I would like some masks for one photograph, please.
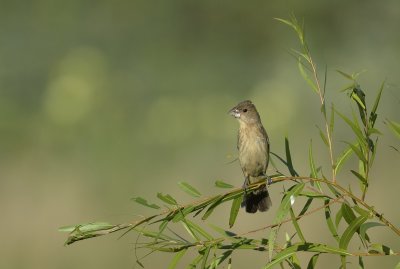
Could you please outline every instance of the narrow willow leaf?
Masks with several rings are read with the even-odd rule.
[[[234,237],[238,235],[234,233],[223,229],[223,228],[217,226],[212,224],[209,224],[209,226],[224,237]]]
[[[180,221],[184,218],[189,214],[195,210],[195,207],[193,206],[187,206],[187,207],[182,209],[177,212],[176,213],[174,217],[172,218],[172,222],[176,223]]]
[[[106,222],[92,222],[90,223],[81,224],[77,225],[65,226],[58,228],[58,231],[63,232],[70,232],[84,233],[95,232],[97,231],[110,229],[115,227],[117,226]]]
[[[313,200],[313,198],[309,198],[309,200],[308,198],[304,206],[303,207],[303,208],[299,214],[299,216],[300,216],[304,215],[307,211]]]
[[[230,228],[232,228],[234,224],[238,214],[243,198],[243,195],[241,195],[233,200],[230,212],[229,224]]]
[[[326,184],[326,185],[335,196],[338,197],[342,196],[342,194],[335,189],[335,187],[330,184]],[[325,179],[326,181],[326,178]]]
[[[218,180],[215,182],[215,186],[221,188],[233,188],[234,186],[230,184],[224,182],[220,180]]]
[[[327,121],[326,109],[326,105],[325,102],[321,105],[321,109],[320,109],[322,114],[323,114],[325,121]]]
[[[357,146],[350,143],[344,142],[349,145],[352,150],[363,163],[367,163],[367,161],[362,151]]]
[[[394,134],[396,134],[400,139],[400,124],[394,121],[387,120],[387,121],[389,124],[390,129],[392,130]]]
[[[279,18],[274,18],[274,19],[283,23],[289,26],[295,30],[297,29],[295,25],[291,22],[287,20]]]
[[[336,113],[349,125],[358,139],[360,141],[364,143],[365,143],[365,139],[360,128],[357,123],[352,121],[348,118],[335,109]]]
[[[184,249],[183,249],[175,254],[175,255],[168,267],[168,269],[172,269],[176,268],[177,265],[181,258],[183,257],[187,250],[187,248],[186,248]]]
[[[296,248],[292,247],[289,247],[278,253],[274,258],[274,259],[269,262],[264,268],[265,269],[275,268],[276,265],[289,258],[295,254],[296,252]]]
[[[299,251],[310,252],[325,253],[338,254],[348,256],[352,255],[352,254],[343,249],[337,248],[330,246],[321,244],[311,243],[297,243],[287,248],[286,248],[277,254],[270,263],[269,263],[263,268],[267,269],[271,268],[275,268],[274,266],[287,259],[294,255],[295,253]]]
[[[351,97],[357,104],[360,108],[361,110],[365,111],[366,109],[365,98],[365,94],[360,87],[354,87],[352,93],[351,92]]]
[[[343,217],[348,224],[352,223],[356,217],[352,209],[347,203],[343,203],[341,207],[341,209]]]
[[[350,80],[354,81],[354,77],[353,76],[346,73],[340,70],[335,70],[344,77]]]
[[[303,189],[305,185],[304,183],[299,183],[290,188],[289,190],[284,196],[279,207],[277,212],[273,223],[276,224],[280,224],[285,217],[288,213],[290,208],[291,208],[291,203],[292,199],[298,196],[298,195]],[[269,250],[269,259],[271,260],[275,242],[278,230],[280,225],[279,225],[274,228],[271,229],[269,236],[268,246]]]
[[[303,196],[311,198],[327,198],[331,199],[332,198],[327,195],[316,192],[315,192],[304,191],[300,193],[299,196]]]
[[[185,182],[178,182],[179,187],[184,191],[190,195],[194,197],[200,197],[201,195],[201,193],[199,191],[189,184]]]
[[[334,109],[334,105],[332,102],[331,107],[331,115],[329,127],[330,134],[332,134],[334,130],[334,116],[335,112]]]
[[[356,212],[360,215],[362,216],[366,216],[370,218],[371,218],[371,212],[362,208],[357,205],[356,205],[353,207]]]
[[[197,268],[197,264],[202,260],[203,256],[203,253],[202,255],[200,250],[199,253],[200,253],[186,268],[190,269],[194,269]]]
[[[137,258],[136,263],[143,268],[145,268],[143,264],[142,264]]]
[[[175,199],[171,196],[169,194],[163,195],[162,193],[158,193],[157,196],[159,199],[168,204],[173,205],[177,205],[177,203]]]
[[[383,254],[388,255],[393,255],[394,253],[394,252],[390,247],[380,244],[372,244],[369,248],[368,253],[374,254],[375,253]]]
[[[338,211],[335,217],[335,224],[338,229],[338,227],[339,225],[342,218],[343,218],[342,207],[338,210]]]
[[[363,223],[360,228],[360,234],[361,238],[366,238],[366,231],[369,229],[374,227],[385,226],[384,224],[376,222],[366,222],[368,223]]]
[[[314,82],[310,79],[308,75],[304,69],[302,61],[300,57],[298,59],[298,66],[300,73],[303,78],[309,85],[314,92],[318,93],[318,91],[317,87]]]
[[[318,177],[316,168],[313,156],[312,145],[312,141],[310,141],[309,152],[309,163],[310,167],[311,175],[312,178],[316,178]]]
[[[317,268],[315,267],[320,254],[316,254],[312,256],[307,266],[307,269],[313,269]]]
[[[337,232],[336,227],[333,222],[331,215],[331,211],[329,206],[328,205],[330,201],[331,200],[327,199],[324,201],[325,207],[325,217],[327,224],[328,227],[333,237],[339,242],[340,240],[339,236]]]
[[[207,247],[206,247],[203,257],[201,267],[199,268],[206,268],[206,266],[209,254],[210,254],[211,246]]]
[[[345,162],[351,155],[351,154],[353,151],[351,147],[348,147],[338,158],[336,162],[335,170],[335,174],[339,173],[340,170],[342,166]]]
[[[302,242],[306,242],[306,240],[299,225],[295,215],[292,206],[289,211],[291,216],[291,218],[293,225],[294,226],[297,233],[297,234]]]
[[[168,226],[169,222],[170,221],[166,220],[164,221],[160,224],[159,229],[158,235],[156,239],[157,240],[162,233],[163,233],[167,226]]]
[[[348,245],[354,234],[360,227],[368,218],[367,216],[360,216],[355,219],[349,225],[345,230],[342,235],[339,242],[339,247],[343,249],[347,249]]]
[[[362,269],[366,268],[364,267],[364,263],[362,258],[360,255],[358,258],[359,263],[357,264],[359,264],[359,268]]]
[[[382,92],[384,88],[385,82],[386,81],[383,81],[379,90],[372,109],[370,115],[369,119],[370,125],[371,127],[375,127],[374,126],[377,116],[376,112],[379,104]]]
[[[210,241],[214,239],[213,237],[198,225],[195,223],[189,220],[185,220],[186,223],[190,225],[191,229],[195,231],[199,234],[203,236],[206,239]]]
[[[155,204],[149,204],[146,199],[145,199],[141,197],[134,197],[130,199],[142,205],[155,209],[159,209],[161,207]]]
[[[202,218],[202,220],[206,220],[212,213],[217,206],[222,203],[222,201],[224,197],[223,195],[220,196],[215,199],[215,200],[209,207],[205,213]]]
[[[322,140],[327,147],[329,147],[328,139],[326,137],[324,133],[320,128],[321,127],[316,126],[318,127],[320,136]]]
[[[289,259],[291,260],[287,261],[291,268],[301,268],[300,262],[298,258],[297,254],[295,254]]]
[[[216,257],[214,253],[214,258],[207,269],[215,269],[219,268],[219,265],[223,263],[227,258],[231,256],[232,252],[232,250],[229,250],[222,253],[222,254]]]
[[[357,172],[353,170],[350,170],[352,174],[356,176],[360,181],[361,184],[365,186],[367,184],[367,180],[360,174]]]
[[[288,137],[285,137],[285,146],[286,158],[287,166],[289,171],[292,176],[299,176],[297,172],[295,170],[293,166],[292,160],[291,158],[290,147]]]
[[[188,222],[184,220],[181,222],[184,227],[188,233],[194,240],[199,241],[200,241],[200,239],[197,235],[193,230],[193,228],[189,222],[188,224]]]

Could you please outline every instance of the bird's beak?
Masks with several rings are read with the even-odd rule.
[[[239,110],[235,107],[236,108],[232,108],[228,113],[232,116],[236,118],[240,118],[240,114]]]

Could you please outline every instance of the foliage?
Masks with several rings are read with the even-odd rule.
[[[214,183],[216,187],[226,191],[215,196],[205,197],[193,186],[186,182],[178,182],[179,187],[185,192],[195,198],[202,197],[201,199],[185,205],[180,204],[171,194],[157,193],[160,204],[138,197],[131,199],[141,205],[159,211],[153,215],[145,217],[135,222],[115,225],[99,222],[63,227],[59,231],[70,232],[66,244],[71,244],[77,241],[109,234],[124,230],[123,236],[131,232],[137,232],[136,249],[146,249],[150,252],[146,256],[155,252],[169,252],[173,256],[168,268],[176,268],[183,257],[192,249],[196,256],[185,268],[216,268],[225,262],[230,269],[232,262],[231,256],[236,251],[243,250],[269,253],[264,268],[273,268],[278,265],[293,268],[302,268],[298,256],[302,252],[316,253],[308,261],[307,268],[315,268],[321,255],[325,254],[338,255],[341,259],[341,268],[346,268],[348,256],[358,257],[359,267],[364,268],[364,257],[375,256],[400,255],[389,247],[379,242],[373,242],[367,232],[374,227],[382,226],[393,231],[396,236],[400,236],[400,230],[396,227],[372,206],[364,201],[369,188],[370,176],[378,146],[378,137],[383,133],[375,127],[378,117],[378,108],[385,83],[378,89],[372,107],[366,101],[366,93],[357,81],[358,74],[348,74],[342,71],[337,72],[351,82],[343,91],[348,93],[351,102],[355,105],[357,112],[353,110],[351,116],[337,110],[333,103],[327,110],[326,97],[326,70],[323,84],[320,79],[318,71],[307,44],[302,24],[293,16],[291,20],[277,19],[295,30],[301,45],[299,50],[290,51],[297,60],[300,73],[319,99],[324,126],[319,131],[321,139],[326,146],[331,165],[327,170],[319,167],[310,144],[308,155],[311,176],[299,176],[292,162],[289,139],[285,138],[285,158],[273,154],[276,158],[272,163],[275,168],[275,161],[281,162],[287,167],[289,176],[280,172],[272,176],[272,184],[278,184],[285,181],[292,184],[284,193],[273,222],[267,226],[241,234],[206,223],[207,219],[221,205],[230,201],[231,207],[228,222],[230,229],[234,226],[244,192],[260,188],[264,183],[251,184],[246,191],[219,180]],[[310,242],[298,221],[312,214],[323,214],[328,232],[336,244],[330,244],[323,242]],[[348,146],[343,152],[336,155],[334,151],[335,141],[333,140],[336,115],[347,125],[354,135],[353,139],[343,142]],[[340,184],[338,177],[342,177],[341,168],[352,155],[358,160],[358,167],[349,170],[359,184],[360,195]],[[286,233],[286,241],[283,245],[277,241],[277,235],[282,232],[282,225],[288,223],[297,231],[292,236]],[[269,230],[268,237],[255,239],[248,236],[253,232]],[[394,133],[400,137],[399,124],[393,121],[387,120],[387,124]],[[186,232],[178,233],[172,229],[180,224]],[[349,245],[351,241],[359,243],[359,249],[355,250]],[[194,216],[206,222],[199,224],[193,221]],[[296,212],[293,204],[301,205],[301,212]],[[137,257],[137,263],[143,267],[142,258]],[[325,176],[330,173],[330,180]],[[318,205],[312,209],[311,204]]]

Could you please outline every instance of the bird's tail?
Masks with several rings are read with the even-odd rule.
[[[242,204],[242,207],[245,207],[247,213],[256,213],[257,211],[264,212],[268,210],[271,207],[272,203],[269,193],[265,184],[260,189],[246,193],[245,193]]]

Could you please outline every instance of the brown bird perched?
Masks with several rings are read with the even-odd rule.
[[[240,103],[230,110],[228,113],[238,119],[240,126],[239,126],[237,146],[239,153],[239,162],[245,177],[244,188],[247,188],[248,184],[259,182],[266,179],[266,172],[269,161],[269,151],[270,149],[268,136],[263,126],[259,115],[254,104],[248,100]],[[251,213],[256,213],[258,210],[262,212],[267,211],[272,204],[266,185],[263,185],[260,189],[250,192],[246,192],[241,206],[246,208],[246,212]]]

